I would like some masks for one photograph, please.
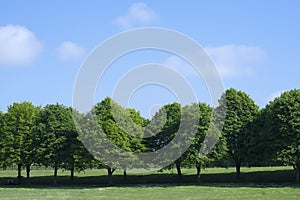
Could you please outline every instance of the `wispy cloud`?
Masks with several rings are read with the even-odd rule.
[[[69,41],[64,41],[57,49],[59,58],[64,61],[69,61],[82,59],[85,56],[86,52],[85,48],[73,42]]]
[[[155,11],[148,7],[148,5],[144,3],[140,2],[141,3],[136,3],[132,4],[125,15],[121,16],[114,20],[114,24],[115,23],[125,29],[132,28],[136,26],[141,26],[148,25],[158,20],[158,15]]]
[[[263,62],[266,58],[266,52],[262,48],[257,46],[235,45],[224,45],[222,46],[209,46],[204,48],[208,54],[214,62],[216,66],[223,78],[241,77],[248,76],[252,76],[255,71],[253,67],[255,64]]]
[[[286,91],[287,90],[282,90],[274,92],[267,98],[266,102],[267,101],[268,104],[269,102],[274,100],[276,98],[280,96],[281,96],[282,93]]]
[[[222,78],[229,78],[250,76],[255,73],[255,69],[253,66],[258,63],[263,62],[266,58],[266,54],[262,48],[258,47],[249,46],[241,45],[238,46],[234,45],[226,45],[222,46],[214,46],[216,47],[209,46],[204,48],[214,63]],[[162,63],[169,66],[177,71],[183,75],[189,77],[198,76],[197,72],[189,63],[182,59],[176,56],[170,56]],[[193,56],[197,56],[196,54]]]
[[[170,67],[175,70],[182,75],[188,77],[197,76],[198,74],[198,72],[194,69],[192,65],[191,65],[187,62],[181,58],[177,56],[169,56],[163,63],[163,64]]]
[[[24,26],[14,25],[9,25],[0,27],[0,64],[11,65],[28,65],[35,61],[35,60],[40,54],[42,50],[42,45],[40,41],[36,38],[35,34]]]

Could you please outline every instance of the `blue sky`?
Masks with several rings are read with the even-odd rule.
[[[1,94],[0,103],[0,110],[5,111],[7,107],[14,102],[30,101],[37,105],[44,105],[57,102],[71,106],[73,87],[76,77],[81,64],[90,51],[94,49],[97,45],[113,35],[132,28],[138,28],[151,26],[172,29],[183,33],[192,38],[203,46],[216,65],[223,79],[225,88],[233,87],[244,91],[250,95],[260,107],[264,107],[268,102],[282,91],[299,88],[300,63],[299,59],[300,45],[300,20],[300,1],[176,1],[94,1],[22,1],[11,0],[1,2],[0,13],[0,87]],[[183,61],[175,56],[167,53],[154,51],[143,51],[125,56],[113,65],[102,80],[105,87],[97,91],[96,100],[100,100],[106,96],[110,96],[117,81],[127,70],[144,63],[155,62],[170,65],[186,76],[194,88],[200,88],[197,94],[199,101],[209,101],[207,93],[204,89],[203,81],[193,75]],[[176,100],[175,96],[166,89],[154,85],[142,88],[134,93],[128,105],[139,109],[146,118],[152,108]]]

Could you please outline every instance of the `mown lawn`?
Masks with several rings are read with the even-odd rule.
[[[0,200],[6,200],[19,199],[26,200],[43,199],[47,200],[58,199],[85,199],[89,200],[98,199],[122,199],[127,200],[140,199],[144,200],[157,199],[168,199],[172,200],[183,199],[197,200],[202,199],[259,199],[270,199],[275,200],[290,199],[299,199],[300,193],[300,189],[295,187],[279,187],[269,186],[267,187],[263,186],[259,187],[254,185],[221,185],[199,186],[192,185],[176,186],[166,184],[168,185],[140,185],[124,187],[110,187],[88,188],[64,188],[66,187],[58,188],[0,188]]]
[[[161,173],[155,172],[145,172],[137,171],[129,173],[126,181],[122,175],[122,171],[116,171],[114,174],[114,187],[107,187],[107,178],[105,170],[88,170],[83,173],[78,173],[73,181],[70,180],[68,171],[59,171],[58,184],[55,188],[52,184],[52,170],[32,170],[30,181],[30,185],[26,185],[26,178],[23,178],[23,183],[20,185],[5,185],[4,182],[8,179],[15,179],[16,175],[16,170],[0,170],[0,200],[11,199],[33,200],[34,199],[104,199],[140,199],[144,200],[151,199],[168,199],[172,200],[181,199],[270,199],[299,199],[300,195],[300,185],[294,182],[294,173],[290,167],[273,167],[269,168],[243,168],[241,178],[237,180],[234,173],[234,168],[223,169],[221,168],[208,168],[203,170],[202,183],[195,183],[195,169],[183,169],[184,176],[180,179],[176,176],[176,170],[172,171],[166,171]]]
[[[251,168],[241,168],[242,173],[240,179],[236,179],[234,168],[207,168],[202,171],[201,175],[202,183],[279,183],[294,182],[295,178],[295,174],[291,167],[255,167]],[[182,169],[183,177],[179,179],[175,170],[161,172],[153,171],[147,172],[139,170],[129,171],[126,181],[122,175],[123,171],[116,171],[113,175],[113,182],[115,185],[142,184],[158,184],[179,183],[183,184],[185,183],[194,184],[198,178],[195,175],[195,169]],[[86,170],[85,172],[77,173],[76,172],[74,180],[70,181],[70,175],[69,171],[59,171],[58,176],[58,184],[64,186],[107,186],[108,179],[107,178],[107,171],[104,169],[98,170]],[[30,185],[45,186],[52,186],[53,180],[53,170],[44,170],[42,169],[36,170],[31,171]],[[0,170],[0,186],[4,184],[8,179],[12,179],[16,181],[17,171],[15,170]],[[27,178],[22,178],[22,186],[27,185]],[[25,175],[25,171],[22,171],[22,175]]]

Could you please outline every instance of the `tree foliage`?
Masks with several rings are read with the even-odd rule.
[[[35,107],[32,103],[28,102],[24,102],[20,103],[15,103],[7,108],[8,110],[3,119],[3,133],[4,137],[3,146],[4,154],[6,159],[5,161],[5,165],[9,165],[14,164],[18,165],[18,177],[21,178],[21,170],[22,166],[26,166],[27,176],[29,179],[30,166],[38,159],[36,157],[40,141],[40,137],[37,137],[36,129],[37,120],[39,115],[40,109],[39,107]]]
[[[300,165],[300,90],[296,89],[282,93],[280,97],[269,103],[266,108],[267,115],[268,119],[266,123],[270,134],[265,138],[272,142],[268,145],[270,149],[275,150],[276,154],[275,157],[282,162],[289,165],[293,166],[296,172],[296,179],[299,183]]]
[[[3,128],[4,118],[4,112],[3,114],[0,110],[0,167],[4,167],[6,163],[5,148],[4,150],[5,141],[5,137]]]
[[[240,169],[241,165],[245,158],[246,151],[247,151],[245,142],[247,129],[247,125],[251,123],[256,117],[259,111],[258,107],[252,99],[244,92],[236,90],[232,88],[227,90],[226,90],[225,94],[223,94],[220,100],[220,108],[225,106],[226,110],[225,122],[223,129],[223,133],[226,138],[228,153],[235,163],[237,175],[238,177],[240,173]]]
[[[30,166],[36,164],[54,168],[54,183],[56,183],[57,169],[70,170],[72,179],[75,171],[82,171],[88,168],[107,168],[109,183],[112,183],[112,175],[115,169],[122,169],[125,176],[127,170],[134,167],[147,168],[155,168],[163,163],[168,165],[161,170],[176,169],[180,178],[182,167],[195,167],[197,171],[197,180],[200,181],[200,172],[203,167],[212,166],[235,166],[239,176],[240,168],[243,163],[252,166],[267,166],[275,164],[292,165],[296,173],[296,180],[299,181],[300,167],[300,90],[295,89],[284,93],[266,106],[260,110],[253,100],[245,93],[231,88],[224,93],[219,101],[220,106],[213,108],[204,103],[199,103],[183,106],[178,103],[164,105],[150,120],[143,118],[139,112],[131,108],[124,108],[108,97],[95,105],[92,110],[86,113],[80,113],[73,109],[59,104],[49,104],[42,108],[35,106],[29,102],[15,103],[9,106],[6,113],[0,112],[0,166],[4,168],[14,166],[18,166],[18,177],[21,177],[21,169],[26,168],[28,178],[30,174]],[[222,113],[225,117],[224,127],[222,125]]]
[[[75,164],[75,160],[74,156],[76,149],[78,149],[79,142],[77,140],[77,134],[73,120],[72,115],[72,110],[69,108],[59,104],[49,104],[44,107],[40,115],[39,122],[40,129],[40,134],[42,139],[40,151],[40,161],[44,166],[48,166],[53,167],[54,171],[54,184],[56,184],[57,171],[59,167],[60,168],[74,170]]]

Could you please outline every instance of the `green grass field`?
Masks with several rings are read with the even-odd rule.
[[[0,189],[0,200],[17,199],[27,200],[42,199],[48,200],[57,199],[82,199],[86,200],[101,199],[122,199],[126,200],[141,199],[145,200],[150,199],[170,199],[174,200],[181,199],[193,199],[197,200],[202,199],[268,199],[276,200],[289,199],[299,199],[300,193],[300,189],[291,187],[266,187],[248,186],[228,185],[230,186],[222,185],[200,186],[189,185],[185,186],[173,186],[165,185],[161,186],[157,185],[136,185],[138,186],[120,187],[111,187],[89,188],[64,188],[66,187],[58,188],[5,188]]]
[[[117,171],[114,175],[114,182],[117,186],[109,187],[106,185],[107,179],[105,170],[88,170],[84,173],[77,174],[74,180],[70,182],[69,173],[60,171],[58,180],[60,185],[54,187],[52,184],[52,170],[32,170],[31,184],[27,185],[24,178],[24,184],[13,186],[4,185],[5,179],[16,177],[16,171],[10,170],[0,171],[0,200],[23,199],[21,200],[45,199],[47,200],[54,199],[141,199],[145,200],[150,199],[170,199],[174,200],[179,199],[273,199],[299,199],[300,195],[300,185],[293,182],[293,172],[290,167],[273,167],[271,168],[242,168],[243,173],[240,180],[236,180],[233,168],[224,169],[218,168],[210,168],[203,170],[202,183],[195,183],[195,170],[191,169],[183,169],[184,177],[180,181],[176,175],[176,171],[168,171],[161,173],[136,173],[128,173],[128,180],[124,182],[121,171]]]

